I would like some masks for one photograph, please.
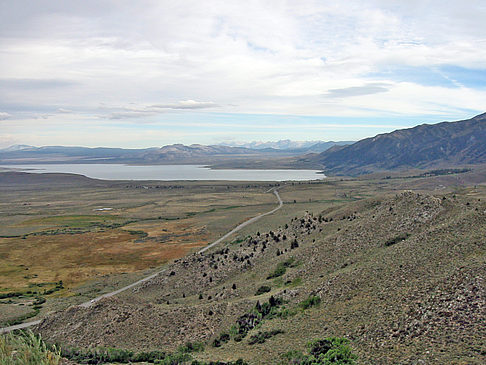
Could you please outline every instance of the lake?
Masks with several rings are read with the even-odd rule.
[[[80,174],[92,178],[110,180],[220,180],[243,181],[300,181],[322,179],[326,177],[317,170],[262,170],[232,169],[216,170],[198,165],[157,165],[135,166],[120,164],[41,164],[23,165],[5,165],[0,167],[8,169],[14,169],[26,172],[37,173],[67,173]]]

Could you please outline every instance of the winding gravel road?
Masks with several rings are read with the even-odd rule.
[[[272,214],[277,211],[284,205],[279,194],[277,188],[272,188],[266,192],[273,192],[278,200],[278,206],[270,211],[256,216],[242,223],[227,233],[217,240],[206,246],[196,253],[202,253],[217,245],[236,232],[268,215]],[[78,306],[87,308],[102,299],[114,296],[149,280],[156,277],[156,276],[165,272],[168,268],[165,268],[157,272],[119,289],[102,295],[81,304]],[[0,328],[0,333],[6,333],[14,330],[21,329],[39,324],[42,320],[38,320],[7,327]]]

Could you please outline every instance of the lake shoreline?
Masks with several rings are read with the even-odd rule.
[[[185,164],[169,165],[138,165],[116,164],[51,164],[26,164],[4,165],[0,166],[0,171],[12,171],[32,173],[62,173],[82,175],[92,179],[111,180],[134,180],[139,181],[148,180],[171,181],[297,181],[320,180],[326,177],[321,170],[298,169],[214,169],[206,165],[189,165]]]

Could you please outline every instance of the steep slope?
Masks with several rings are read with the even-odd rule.
[[[256,234],[241,242],[237,241],[207,253],[191,255],[172,264],[166,272],[121,297],[102,300],[88,309],[75,307],[46,319],[38,328],[44,338],[78,346],[104,345],[135,349],[172,349],[187,341],[205,341],[209,343],[223,332],[231,333],[231,340],[219,347],[208,347],[198,358],[225,360],[243,358],[252,364],[271,364],[281,362],[281,354],[294,349],[302,349],[309,340],[331,336],[348,337],[362,364],[405,364],[416,363],[439,364],[483,364],[486,360],[486,351],[484,347],[486,312],[486,248],[484,244],[486,233],[486,203],[460,195],[434,196],[405,192],[389,197],[365,200],[324,211],[320,216],[307,215],[294,218],[285,226],[268,233]],[[272,301],[271,297],[285,301],[285,308],[281,305],[263,320],[251,315],[256,302]],[[251,345],[247,339],[261,331],[278,331],[284,331],[258,345]],[[310,296],[320,298],[321,304],[304,310],[303,302]],[[234,327],[248,329],[248,336],[238,339]]]
[[[413,128],[399,130],[359,141],[349,146],[332,148],[315,157],[315,160],[323,164],[326,172],[336,174],[360,174],[373,171],[401,168],[419,168],[452,164],[457,165],[486,163],[486,113],[467,120],[452,122],[445,122],[432,125],[425,124]]]

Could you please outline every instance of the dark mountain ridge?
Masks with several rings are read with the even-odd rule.
[[[320,163],[325,167],[325,171],[332,174],[347,174],[356,175],[374,171],[413,168],[426,168],[447,165],[458,165],[486,163],[486,112],[471,119],[454,122],[444,122],[432,125],[424,124],[412,128],[399,130],[390,133],[380,134],[371,138],[364,139],[348,146],[335,146],[324,152],[314,157],[315,161]]]

